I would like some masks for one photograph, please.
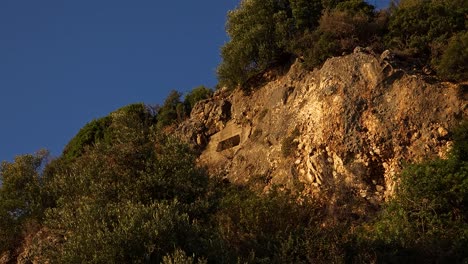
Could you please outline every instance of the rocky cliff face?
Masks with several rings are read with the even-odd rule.
[[[248,95],[239,90],[232,92],[218,91],[213,98],[197,104],[189,119],[179,127],[179,133],[202,151],[198,162],[206,167],[213,173],[225,176],[232,182],[243,183],[252,182],[267,185],[275,183],[291,186],[303,181],[309,191],[318,192],[325,187],[337,182],[343,183],[351,187],[362,197],[377,202],[392,194],[395,183],[395,177],[405,163],[433,157],[446,155],[451,143],[449,131],[461,120],[467,117],[467,85],[439,82],[430,76],[401,69],[388,51],[379,56],[358,49],[352,54],[327,60],[321,69],[310,72],[302,69],[299,62],[294,63],[287,73],[272,80]]]

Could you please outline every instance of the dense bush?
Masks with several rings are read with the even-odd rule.
[[[425,64],[430,64],[432,68],[436,69],[440,77],[447,79],[460,80],[466,77],[466,60],[463,59],[464,53],[463,31],[467,31],[466,14],[468,11],[468,2],[456,0],[445,0],[441,1],[437,0],[426,1],[422,0],[406,0],[401,2],[392,12],[389,20],[388,31],[386,38],[388,46],[403,55],[417,58],[421,62]]]
[[[164,101],[163,105],[159,108],[157,116],[157,124],[158,128],[166,127],[178,122],[184,119],[186,115],[186,111],[184,105],[181,100],[182,95],[179,91],[172,90]]]
[[[353,6],[349,7],[345,5],[339,5],[335,9],[325,11],[319,20],[319,24],[316,30],[312,32],[304,32],[302,36],[293,42],[296,54],[303,57],[304,63],[307,68],[312,68],[323,62],[328,58],[333,56],[340,55],[344,52],[349,53],[357,46],[366,46],[371,44],[378,32],[378,27],[374,21],[374,17],[372,13],[368,15],[369,6],[366,4],[360,12],[350,8],[356,8]]]
[[[162,257],[172,252],[175,245],[187,252],[193,252],[204,245],[203,237],[196,221],[201,221],[207,206],[200,200],[207,195],[208,179],[203,170],[195,168],[194,163],[195,156],[189,148],[173,139],[158,134],[152,128],[134,123],[135,116],[126,114],[113,115],[111,127],[113,144],[98,143],[65,168],[57,168],[49,182],[47,188],[57,200],[56,207],[47,210],[46,226],[57,234],[66,238],[61,245],[48,253],[48,257],[59,263],[91,262],[122,263],[148,261],[162,261]]]
[[[304,56],[310,65],[315,65],[325,58],[343,51],[348,51],[358,44],[368,42],[369,36],[374,30],[370,30],[368,25],[374,17],[374,8],[361,0],[328,1],[312,0],[288,0],[276,1],[244,0],[239,8],[228,13],[227,32],[231,39],[222,49],[223,60],[218,69],[218,76],[221,84],[230,87],[236,87],[243,84],[250,78],[273,66],[286,63],[293,57]],[[332,43],[341,40],[344,47]],[[337,33],[336,28],[327,28],[338,25],[341,32]],[[325,19],[321,18],[324,13],[329,14]],[[338,18],[342,20],[331,25]],[[317,29],[321,23],[323,28]],[[346,38],[349,43],[344,43]]]
[[[367,245],[379,258],[401,263],[421,262],[454,263],[463,263],[468,261],[468,255],[466,249],[468,245],[468,159],[466,155],[468,151],[467,143],[468,133],[468,126],[465,121],[454,135],[455,143],[450,159],[443,160],[439,159],[409,166],[403,171],[395,198],[388,204],[377,221],[367,231],[368,237],[365,238]]]
[[[64,149],[62,159],[66,161],[70,161],[82,155],[87,149],[92,148],[95,144],[100,143],[107,145],[113,144],[116,139],[114,135],[115,125],[122,116],[126,117],[126,121],[133,123],[126,126],[133,126],[146,127],[146,129],[155,123],[155,115],[152,109],[140,103],[138,104],[131,104],[115,111],[108,116],[94,120],[87,124],[79,131],[75,137],[71,139]]]
[[[269,66],[282,60],[286,53],[286,47],[285,42],[289,37],[290,24],[288,11],[289,1],[285,0],[278,1],[272,0],[249,0],[247,1],[242,1],[239,8],[233,11],[228,14],[227,28],[227,34],[231,37],[231,41],[225,44],[221,51],[223,61],[218,69],[218,75],[221,84],[231,87],[235,87],[242,84],[249,78],[259,73],[264,70]]]
[[[436,61],[436,67],[438,74],[444,78],[459,81],[468,80],[468,31],[464,31],[457,34],[452,37],[449,41],[448,45],[442,55],[440,61]]]
[[[161,263],[196,263],[367,263],[462,262],[467,260],[468,234],[468,121],[453,132],[454,146],[449,159],[431,161],[408,166],[403,172],[394,198],[377,215],[368,202],[355,194],[353,189],[344,184],[329,182],[329,189],[324,189],[319,200],[281,186],[264,187],[270,181],[265,177],[254,187],[230,184],[215,177],[209,178],[204,170],[195,166],[196,155],[189,147],[161,133],[153,126],[136,121],[138,111],[118,111],[112,114],[112,122],[109,127],[112,144],[100,141],[69,163],[51,163],[55,168],[42,171],[46,154],[19,156],[14,163],[2,163],[0,174],[3,184],[0,190],[0,250],[14,252],[27,234],[33,234],[43,226],[53,240],[30,239],[35,251],[30,252],[30,257],[60,263]],[[30,223],[34,223],[37,227],[29,230]],[[295,138],[296,130],[289,138]]]
[[[214,175],[210,178],[204,170],[195,165],[196,155],[189,147],[162,132],[165,128],[183,120],[198,101],[211,97],[211,91],[202,86],[191,91],[182,103],[180,92],[172,91],[160,108],[152,109],[140,104],[129,105],[86,125],[67,146],[62,156],[45,166],[47,154],[19,156],[13,163],[3,162],[0,167],[0,251],[15,252],[27,235],[42,227],[57,240],[34,240],[29,242],[47,244],[46,249],[33,252],[39,259],[59,263],[332,263],[468,262],[468,122],[463,123],[453,134],[454,144],[450,157],[408,166],[403,172],[394,198],[384,206],[376,219],[367,201],[358,197],[350,187],[330,182],[330,189],[323,190],[321,201],[298,194],[282,186],[264,186],[271,183],[270,175],[256,176],[257,187],[250,188],[221,181]],[[352,50],[355,45],[371,45],[384,35],[388,17],[388,45],[410,55],[421,54],[432,61],[440,74],[458,80],[466,78],[467,38],[466,23],[462,18],[468,9],[464,0],[405,0],[380,21],[373,7],[360,0],[244,0],[239,8],[229,14],[227,29],[231,39],[222,49],[223,62],[217,70],[221,83],[232,87],[240,85],[262,71],[293,56],[302,57],[306,66],[315,67],[328,57]],[[286,158],[293,155],[299,130],[295,131],[282,141],[281,151]],[[32,225],[38,226],[35,230],[27,230]]]
[[[41,169],[44,165],[48,156],[47,152],[41,151],[34,155],[25,155],[16,157],[14,162],[2,162],[0,166],[0,180],[1,184],[0,191],[0,253],[12,249],[19,244],[28,224],[41,223],[45,206],[43,188],[44,182],[41,176]]]
[[[318,204],[306,199],[300,205],[297,201],[298,197],[292,194],[274,189],[269,194],[259,195],[246,188],[238,187],[233,187],[226,190],[219,209],[215,216],[219,234],[232,251],[233,255],[243,262],[284,263],[293,263],[308,262],[307,255],[321,254],[317,252],[320,241],[312,241],[316,239],[325,239],[325,231],[321,234],[311,234],[312,230],[317,231],[323,218],[323,212]],[[309,248],[308,252],[302,251],[306,243],[316,244],[317,248]],[[323,256],[329,253],[323,252]],[[314,236],[309,238],[308,234]]]
[[[83,154],[87,146],[92,146],[93,144],[102,140],[107,141],[107,136],[106,132],[111,122],[111,117],[106,117],[104,118],[96,119],[85,125],[78,133],[67,145],[64,149],[63,158],[69,160],[73,159]]]
[[[257,77],[270,68],[285,65],[295,57],[302,58],[307,69],[318,66],[328,58],[350,52],[357,46],[372,47],[377,53],[387,48],[393,49],[402,56],[417,57],[420,65],[429,64],[436,69],[441,77],[462,81],[466,76],[464,33],[467,29],[466,16],[468,12],[468,2],[460,0],[403,0],[386,10],[376,11],[373,6],[362,0],[290,0],[274,1],[244,0],[239,7],[228,14],[227,30],[230,40],[221,50],[223,60],[218,69],[218,77],[221,85],[232,88],[246,85],[252,78]]]
[[[428,55],[430,52],[430,44],[436,41],[443,41],[457,31],[464,27],[463,14],[457,13],[457,10],[452,10],[442,3],[438,1],[402,1],[399,7],[395,10],[390,18],[388,40],[390,46],[411,55]]]

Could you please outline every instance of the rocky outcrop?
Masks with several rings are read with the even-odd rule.
[[[179,133],[201,151],[199,163],[207,167],[210,172],[227,177],[232,182],[245,183],[260,178],[266,183],[274,183],[291,186],[303,181],[313,192],[339,181],[351,186],[363,197],[371,201],[379,201],[391,194],[395,183],[395,177],[401,169],[403,163],[418,161],[427,158],[446,155],[451,143],[449,131],[461,120],[467,117],[466,85],[441,82],[430,76],[422,74],[412,74],[399,67],[388,50],[380,56],[358,49],[353,54],[330,59],[320,69],[312,72],[303,70],[299,62],[294,63],[287,73],[264,85],[248,95],[239,90],[230,93],[224,90],[218,91],[213,98],[200,102],[193,111],[190,119],[180,126]]]

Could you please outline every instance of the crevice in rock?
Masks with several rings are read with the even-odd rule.
[[[240,143],[240,135],[236,135],[234,136],[219,142],[217,147],[216,151],[219,152],[235,147],[239,145]]]

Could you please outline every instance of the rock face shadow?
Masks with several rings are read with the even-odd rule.
[[[218,144],[216,151],[219,152],[238,146],[240,143],[240,135],[236,135],[234,136],[229,138],[221,141]]]

